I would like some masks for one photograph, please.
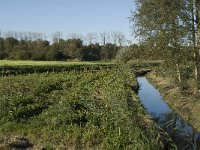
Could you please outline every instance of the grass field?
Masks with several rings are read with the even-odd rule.
[[[115,64],[110,62],[78,62],[52,61],[20,61],[4,60],[0,60],[0,75],[2,76],[17,75],[38,73],[55,72],[59,72],[74,71],[74,70],[78,71],[91,69],[95,69],[95,70],[103,68],[109,68],[115,66]]]
[[[115,65],[119,65],[118,63],[114,61],[106,62],[99,62],[101,61],[93,62],[77,62],[57,61],[27,61],[9,60],[0,60],[0,76],[15,75],[30,74],[34,73],[55,72],[61,72],[77,70],[76,71],[86,70],[90,69],[90,70],[94,69],[97,70],[103,68],[111,68],[117,66]],[[128,63],[132,68],[136,70],[147,69],[151,69],[158,66],[163,62],[161,61],[133,61],[135,62]]]
[[[147,149],[162,149],[162,140],[155,126],[146,114],[136,95],[132,89],[136,84],[134,73],[129,66],[114,66],[109,67],[105,67],[85,69],[81,70],[77,69],[66,72],[57,72],[45,73],[25,74],[14,76],[4,76],[0,77],[0,148],[7,149],[14,147],[25,147],[24,141],[30,140],[33,149],[69,149],[136,149],[140,150]],[[18,137],[18,142],[16,143],[16,137]],[[27,64],[32,64],[29,60]],[[7,62],[11,64],[14,62]]]
[[[51,65],[49,66],[58,65],[80,65],[84,64],[85,66],[85,64],[89,65],[89,64],[93,65],[98,64],[112,64],[112,62],[98,62],[100,61],[92,62],[76,61],[72,62],[64,61],[34,61],[26,60],[28,61],[24,60],[0,60],[0,66],[25,66],[23,65],[28,66],[26,65],[31,66],[42,66],[46,65],[44,66]]]
[[[0,66],[45,66],[50,65],[48,66],[69,65],[90,65],[105,64],[103,65],[110,64],[115,64],[118,62],[114,61],[83,61],[39,61],[23,60],[0,60]],[[164,62],[161,60],[154,60],[156,61],[148,60],[143,61],[141,60],[134,60],[136,61],[132,61],[128,62],[128,64],[139,65],[154,65],[159,64]]]

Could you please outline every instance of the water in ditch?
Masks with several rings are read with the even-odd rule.
[[[168,134],[176,145],[178,149],[183,150],[193,150],[200,149],[200,139],[199,135],[192,126],[185,122],[181,116],[180,116],[169,107],[163,99],[159,92],[156,88],[151,85],[145,77],[138,77],[137,79],[139,86],[138,95],[147,112],[151,115],[153,119],[161,129],[168,133]]]

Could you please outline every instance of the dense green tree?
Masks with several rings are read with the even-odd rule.
[[[21,49],[17,49],[13,51],[9,54],[9,58],[11,59],[18,60],[27,60],[31,59],[31,53],[29,51]]]
[[[105,44],[105,45],[101,47],[101,59],[104,60],[110,60],[114,58],[115,58],[116,54],[118,50],[118,47],[114,44],[109,43]]]
[[[81,51],[81,60],[88,61],[97,61],[101,59],[100,53],[100,49],[101,49],[100,45],[98,43],[96,44],[91,44],[87,46],[86,47],[85,45]]]
[[[5,53],[9,54],[11,52],[14,50],[15,50],[16,46],[18,45],[19,41],[13,37],[9,37],[5,39],[4,43],[4,47]]]
[[[108,43],[104,42],[105,45],[101,46],[101,45],[97,43],[98,44],[83,45],[83,41],[79,38],[81,36],[76,36],[72,38],[66,40],[62,39],[62,35],[59,33],[54,34],[52,43],[44,39],[42,34],[32,33],[26,33],[10,32],[6,34],[5,34],[7,38],[1,38],[0,36],[0,59],[18,59],[45,60],[75,60],[73,59],[82,60],[109,60],[114,59],[115,56],[119,47],[115,44]],[[107,33],[101,36],[106,36],[106,37],[108,41],[108,38]],[[90,42],[94,41],[93,40],[92,38]]]
[[[163,53],[163,57],[170,63],[170,67],[175,69],[175,72],[177,72],[176,77],[181,84],[182,78],[182,70],[185,63],[185,58],[183,58],[182,51],[184,51],[182,47],[184,45],[190,30],[191,29],[188,23],[190,19],[189,5],[188,1],[184,0],[178,0],[174,1],[166,0],[136,0],[137,6],[137,11],[133,15],[130,20],[134,22],[135,31],[136,35],[140,37],[143,42],[157,52],[157,49]]]
[[[45,60],[55,61],[58,60],[63,60],[68,59],[63,53],[63,51],[61,50],[50,48],[46,54],[46,56]]]
[[[48,51],[49,47],[49,42],[45,40],[39,39],[38,40],[33,42],[34,46],[35,45],[31,51],[31,56],[32,54],[31,59],[34,60],[46,60],[46,55]]]
[[[4,39],[2,38],[0,38],[0,59],[3,59],[7,57],[7,56],[4,49]]]
[[[70,59],[80,58],[80,54],[81,50],[83,47],[83,43],[81,39],[69,39],[66,41],[66,45],[63,50],[64,50],[64,54],[70,57]]]

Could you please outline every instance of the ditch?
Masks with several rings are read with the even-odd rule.
[[[171,139],[178,149],[183,150],[195,150],[200,148],[200,139],[199,135],[196,131],[191,125],[184,121],[184,119],[179,115],[172,109],[171,109],[163,99],[158,90],[148,82],[148,80],[143,76],[141,76],[136,78],[139,86],[138,91],[138,95],[142,103],[146,110],[151,116],[152,118],[161,130],[167,133]],[[165,144],[167,145],[167,141]]]

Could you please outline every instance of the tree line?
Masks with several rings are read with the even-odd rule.
[[[52,39],[48,41],[45,34],[40,33],[26,32],[0,32],[0,59],[4,59],[27,60],[75,60],[73,59],[84,61],[88,61],[109,60],[114,59],[119,49],[124,46],[127,42],[125,35],[121,32],[112,31],[114,32],[103,32],[98,34],[96,33],[89,33],[84,37],[80,34],[73,33],[69,34],[67,38],[63,38],[63,34],[60,32],[56,32],[52,34]]]
[[[133,31],[136,36],[139,40],[141,44],[147,46],[149,51],[147,53],[155,55],[157,54],[159,58],[160,57],[165,60],[166,72],[170,72],[171,70],[171,75],[174,76],[176,83],[183,86],[183,88],[187,88],[188,82],[193,82],[194,79],[196,84],[195,87],[200,89],[200,0],[135,0],[136,7],[136,11],[132,12],[132,17],[131,15],[130,20],[133,24]]]

